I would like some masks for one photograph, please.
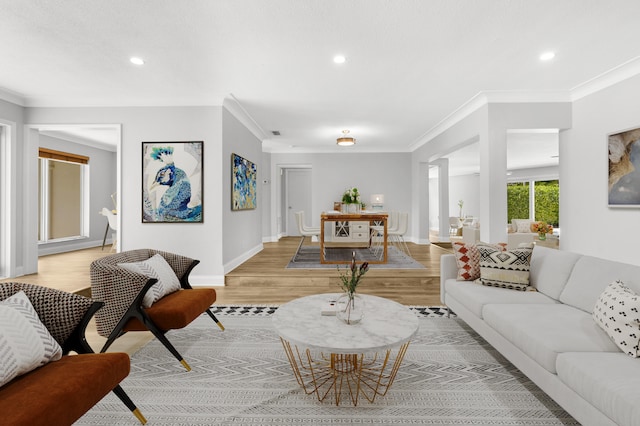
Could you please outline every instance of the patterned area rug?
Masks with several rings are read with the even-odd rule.
[[[330,424],[405,425],[572,425],[579,424],[480,337],[457,318],[446,318],[441,308],[413,308],[420,317],[420,329],[410,345],[395,382],[387,395],[377,398],[373,404],[363,401],[356,407],[348,405],[335,406],[331,401],[319,402],[314,395],[306,395],[295,380],[279,339],[272,328],[269,316],[277,307],[254,307],[228,306],[219,308],[219,317],[227,329],[222,333],[208,317],[202,316],[185,329],[170,332],[169,337],[194,370],[186,372],[161,344],[154,340],[132,357],[131,372],[122,385],[152,425],[301,425]],[[79,420],[76,425],[137,425],[136,419],[114,395],[110,394]]]
[[[320,249],[317,245],[309,247],[303,247],[295,258],[290,261],[285,269],[335,269],[337,264],[320,264]],[[370,269],[424,269],[426,267],[393,246],[388,246],[387,264],[370,264]],[[366,261],[378,260],[373,251],[367,248],[327,248],[325,258],[330,261],[335,261],[339,260],[350,261],[352,257],[354,250],[356,254],[356,259],[359,264]]]

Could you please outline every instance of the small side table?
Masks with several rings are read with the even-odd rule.
[[[365,316],[360,323],[353,325],[344,324],[334,316],[323,316],[320,311],[332,300],[336,300],[340,294],[321,294],[296,299],[278,308],[271,320],[280,338],[296,379],[307,394],[315,393],[319,401],[323,401],[328,397],[333,397],[336,405],[340,405],[342,393],[347,393],[353,405],[357,406],[360,394],[373,404],[377,395],[385,395],[393,383],[412,338],[418,330],[418,317],[406,307],[396,302],[375,296],[361,295],[365,303]]]

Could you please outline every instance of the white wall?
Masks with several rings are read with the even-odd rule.
[[[478,175],[470,174],[472,175],[466,175],[454,176],[450,178],[449,189],[450,193],[449,202],[449,208],[450,216],[459,216],[459,210],[458,201],[463,200],[464,202],[462,210],[464,215],[478,217],[480,213],[480,195],[479,191],[480,185],[480,180]]]
[[[287,154],[275,153],[271,154],[271,186],[280,187],[281,177],[278,172],[280,166],[310,165],[312,170],[312,210],[307,220],[309,226],[320,227],[320,212],[333,210],[333,202],[341,200],[344,190],[351,187],[357,187],[362,195],[363,202],[370,206],[370,194],[385,194],[385,210],[411,211],[411,153],[350,153],[346,152],[342,154]],[[270,236],[277,237],[277,221],[280,214],[280,198],[276,202],[275,214],[270,219]],[[411,228],[406,235],[411,237]]]
[[[608,208],[608,151],[607,134],[640,127],[640,76],[635,76],[608,88],[575,101],[573,105],[573,125],[571,129],[560,134],[560,153],[561,165],[560,169],[561,191],[560,218],[562,231],[561,242],[563,249],[632,264],[640,265],[640,258],[637,253],[637,241],[640,234],[640,212],[638,208]]]
[[[117,180],[116,169],[116,153],[40,134],[39,140],[41,147],[87,156],[90,158],[89,163],[90,176],[89,181],[90,186],[89,191],[90,204],[88,217],[90,226],[89,234],[87,239],[44,244],[39,246],[39,255],[63,252],[101,245],[106,227],[107,219],[98,213],[103,207],[114,208],[110,195],[116,191]],[[110,231],[108,238],[112,237]]]
[[[223,248],[220,232],[223,227],[221,201],[223,197],[223,165],[231,160],[222,155],[222,107],[125,107],[121,108],[26,108],[26,124],[122,124],[122,146],[119,153],[121,178],[120,203],[120,241],[122,250],[150,247],[182,254],[202,261],[192,272],[192,284],[220,284],[224,283]],[[170,224],[142,223],[141,180],[141,144],[147,142],[178,141],[204,141],[204,178],[203,195],[204,223]]]
[[[258,139],[225,108],[223,108],[222,115],[223,141],[223,162],[219,179],[223,182],[222,190],[221,207],[224,225],[221,230],[223,245],[223,261],[226,273],[262,249],[262,220],[263,200],[269,196],[268,192],[265,198],[265,187],[262,183],[263,170],[261,141]],[[257,168],[257,196],[256,209],[231,211],[231,164],[232,152],[256,164]]]

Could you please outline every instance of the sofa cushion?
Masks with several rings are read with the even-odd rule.
[[[557,302],[541,293],[533,291],[514,291],[501,288],[484,286],[471,282],[463,282],[450,279],[445,283],[446,297],[452,297],[478,317],[482,319],[482,308],[488,304],[552,304]]]
[[[128,375],[130,366],[129,356],[125,353],[105,353],[101,354],[65,355],[58,361],[46,365],[15,379],[0,389],[0,410],[3,426],[28,425],[32,426],[45,425],[71,425],[106,395]]]
[[[636,293],[640,294],[640,266],[632,265],[603,259],[590,256],[582,256],[576,263],[564,289],[560,295],[559,300],[563,303],[579,308],[588,313],[592,313],[595,304],[599,297],[607,286],[613,281],[620,280],[624,282],[626,286],[632,289]]]
[[[530,269],[530,284],[539,291],[554,299],[558,299],[568,280],[575,264],[581,255],[574,253],[536,245],[532,253]]]
[[[181,289],[181,285],[175,273],[161,254],[156,254],[148,259],[140,262],[130,263],[119,263],[118,266],[122,267],[132,272],[138,273],[159,280],[147,292],[143,299],[142,305],[147,308],[166,295]]]
[[[532,248],[518,248],[506,251],[502,251],[492,246],[479,244],[478,249],[480,256],[480,281],[483,285],[518,290],[526,290],[529,285],[529,277],[530,261],[532,253]]]
[[[634,292],[627,287],[620,281],[616,281],[607,286],[602,294],[597,301],[592,315],[596,323],[603,329],[622,351],[631,356],[636,357],[640,356],[639,344],[640,338],[640,297]]]
[[[597,408],[618,425],[631,426],[640,424],[640,387],[637,380],[640,376],[640,362],[622,353],[597,352],[567,352],[557,356],[557,374],[560,379],[583,398]]]
[[[556,358],[559,353],[568,352],[621,352],[601,328],[596,325],[590,314],[563,304],[488,304],[483,307],[482,316],[487,324],[547,370],[552,373],[556,374]]]
[[[52,361],[58,361],[62,355],[62,349],[40,320],[28,297],[23,291],[20,291],[0,302],[0,351],[2,355],[2,363],[0,363],[0,387],[9,382],[16,377],[29,372]]]
[[[163,331],[183,328],[189,324],[200,315],[214,303],[216,299],[216,291],[211,288],[195,288],[197,289],[182,290],[175,292],[164,297],[145,311],[158,328]],[[148,328],[143,325],[140,321],[134,318],[129,321],[124,327],[123,331],[144,331]]]

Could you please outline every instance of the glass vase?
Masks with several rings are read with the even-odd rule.
[[[538,233],[538,238],[541,242],[542,241],[546,240],[546,233],[542,232]]]
[[[360,296],[354,293],[345,293],[337,299],[336,304],[337,309],[336,314],[337,318],[346,324],[351,325],[359,323],[364,318],[365,308],[365,302]]]

